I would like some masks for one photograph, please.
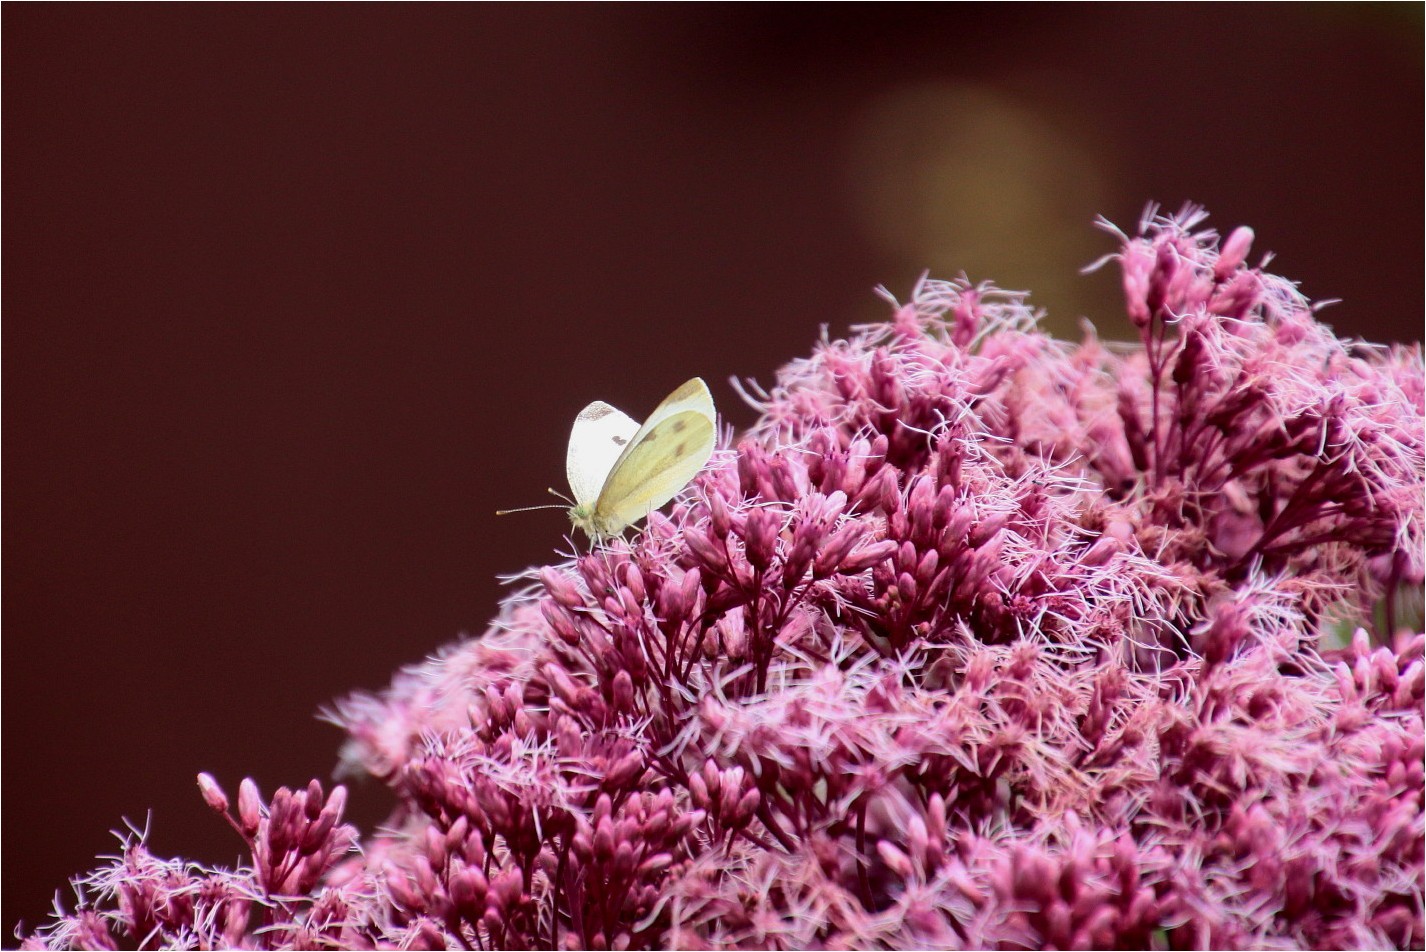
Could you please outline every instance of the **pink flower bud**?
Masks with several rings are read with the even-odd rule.
[[[473,921],[479,918],[485,909],[488,884],[484,875],[477,868],[466,868],[450,879],[448,890],[451,900],[460,915],[468,921]]]
[[[729,827],[736,829],[746,826],[756,814],[761,801],[761,793],[755,787],[744,792],[738,799],[726,822]]]
[[[1093,567],[1101,566],[1106,564],[1123,551],[1124,545],[1117,539],[1106,535],[1099,538],[1086,550],[1080,561],[1082,565]]]
[[[882,540],[864,546],[850,555],[841,562],[840,571],[845,574],[852,575],[885,562],[897,551],[897,545],[894,541]]]
[[[261,817],[260,795],[254,781],[250,778],[245,778],[240,783],[238,803],[238,814],[241,828],[244,834],[250,838],[257,834]]]
[[[607,861],[612,857],[616,842],[615,830],[612,822],[606,817],[595,826],[592,842],[593,854],[599,861]]]
[[[728,559],[721,540],[715,540],[697,531],[690,531],[684,535],[684,541],[692,554],[700,563],[715,574],[726,573],[728,566]]]
[[[512,866],[498,873],[491,881],[489,887],[489,896],[494,907],[508,915],[520,902],[523,895],[523,874],[519,866]]]
[[[674,859],[672,855],[666,852],[655,854],[644,860],[639,864],[638,871],[640,878],[648,879],[658,875],[670,867]]]
[[[865,530],[861,523],[849,522],[834,532],[818,549],[812,564],[813,577],[817,579],[825,578],[837,572],[843,561],[864,536]]]
[[[910,879],[914,876],[915,870],[910,858],[893,844],[885,840],[879,840],[876,845],[878,855],[887,866],[899,877],[903,879]]]
[[[709,787],[700,774],[695,772],[689,776],[689,791],[694,804],[701,808],[708,808],[711,804]]]
[[[584,689],[578,685],[558,666],[551,664],[546,664],[544,671],[546,678],[555,694],[573,710],[580,710],[583,703],[582,693]],[[505,709],[508,717],[508,705],[504,705]]]
[[[759,508],[749,512],[745,529],[745,548],[748,561],[757,571],[765,571],[770,564],[774,554],[774,548],[780,521],[774,514],[765,509]]]
[[[738,446],[736,456],[740,490],[743,497],[753,497],[761,495],[761,484],[765,480],[766,454],[760,445],[752,441],[745,441]]]
[[[615,875],[622,879],[630,878],[637,865],[633,847],[628,840],[621,840],[615,850],[612,865]]]
[[[1155,250],[1155,259],[1153,269],[1150,273],[1145,298],[1145,306],[1150,316],[1159,315],[1168,302],[1171,288],[1178,271],[1179,261],[1176,251],[1171,244],[1166,242],[1158,245]]]
[[[711,526],[713,538],[720,541],[727,539],[732,527],[732,522],[728,506],[720,494],[712,491],[707,498]]]
[[[1214,265],[1214,278],[1221,282],[1242,266],[1248,255],[1255,236],[1253,230],[1245,226],[1240,226],[1232,231],[1224,243],[1221,251]]]
[[[647,597],[647,590],[644,582],[644,578],[638,567],[631,563],[627,563],[624,568],[623,582],[632,603],[636,605],[641,605]]]
[[[269,805],[269,828],[283,829],[289,826],[294,817],[294,812],[300,813],[300,807],[295,803],[292,791],[285,787],[279,787],[275,793]]]
[[[323,813],[306,828],[297,847],[300,854],[309,855],[317,852],[326,845],[327,841],[336,823],[336,815],[329,813]]]
[[[548,602],[541,602],[540,611],[545,622],[561,641],[571,647],[578,645],[581,639],[578,632],[564,610],[555,605]]]
[[[559,605],[570,611],[584,607],[585,603],[584,597],[575,584],[563,574],[552,568],[547,567],[540,570],[540,579],[546,590]]]
[[[319,781],[314,779],[309,782],[302,802],[304,812],[309,820],[315,819],[322,811],[323,805],[323,790]]]
[[[605,779],[605,786],[612,790],[621,790],[629,788],[645,768],[645,762],[643,754],[638,751],[632,751],[619,760],[607,773]]]
[[[852,498],[852,508],[863,511],[875,508],[881,504],[886,492],[885,484],[889,481],[893,486],[894,491],[895,478],[889,469],[884,469],[863,482]]]
[[[613,705],[616,710],[630,712],[634,711],[635,697],[635,692],[632,675],[626,670],[621,670],[615,675],[612,687]]]
[[[216,781],[210,774],[205,772],[197,774],[197,782],[204,800],[210,808],[216,812],[226,814],[229,808],[228,798]]]

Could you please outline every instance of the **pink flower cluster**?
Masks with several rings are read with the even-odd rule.
[[[341,822],[343,789],[279,790],[267,806],[245,780],[233,817],[225,793],[205,775],[201,791],[251,848],[252,864],[231,871],[156,860],[136,837],[111,864],[76,882],[79,904],[24,940],[27,948],[1206,948],[1411,948],[1423,944],[1423,647],[1423,367],[1421,351],[1337,340],[1290,283],[1247,264],[1252,234],[1241,228],[1220,242],[1192,211],[1148,218],[1116,255],[1138,344],[1062,343],[1039,332],[1022,296],[964,282],[924,281],[888,321],[821,344],[756,396],[762,420],[639,534],[531,573],[486,633],[398,675],[385,693],[347,698],[330,713],[350,734],[345,761],[396,791],[398,811],[365,839]]]

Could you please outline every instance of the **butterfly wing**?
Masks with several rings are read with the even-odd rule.
[[[615,533],[664,505],[686,485],[705,465],[715,445],[716,427],[715,408],[706,384],[699,378],[693,378],[671,393],[650,415],[612,466],[599,493],[593,513],[603,532]]]
[[[567,478],[576,503],[581,506],[592,506],[599,497],[607,477],[640,428],[634,420],[603,401],[595,401],[584,408],[577,417],[573,426],[567,453]]]

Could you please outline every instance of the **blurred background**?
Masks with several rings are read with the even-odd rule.
[[[546,501],[545,486],[563,487],[564,442],[576,411],[598,397],[640,418],[684,378],[702,374],[730,422],[752,422],[727,382],[734,375],[766,381],[818,335],[887,314],[876,284],[905,297],[923,269],[1029,290],[1062,335],[1086,315],[1108,336],[1124,336],[1115,272],[1078,273],[1114,245],[1090,224],[1098,214],[1132,229],[1147,201],[1205,203],[1221,231],[1246,223],[1311,297],[1343,299],[1323,315],[1342,333],[1387,341],[1421,337],[1423,297],[1423,50],[1421,5],[1052,6],[306,6],[5,5],[4,13],[3,930],[38,924],[68,877],[91,867],[125,817],[150,827],[156,853],[232,864],[242,844],[203,804],[192,778],[207,769],[231,791],[248,774],[266,791],[330,776],[342,736],[313,712],[350,689],[382,687],[394,669],[485,625],[503,591],[496,576],[551,559],[568,525],[557,510],[495,519],[494,509]],[[352,814],[368,829],[388,807],[381,788],[355,789]]]

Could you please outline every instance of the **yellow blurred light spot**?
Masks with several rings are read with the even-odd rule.
[[[871,105],[858,124],[852,150],[854,188],[867,229],[898,275],[929,269],[934,276],[949,277],[964,271],[974,281],[989,279],[1006,289],[1033,289],[1032,304],[1050,309],[1050,329],[1073,336],[1079,316],[1088,315],[1102,327],[1123,309],[1106,311],[1102,284],[1084,280],[1078,271],[1109,249],[1109,241],[1091,226],[1095,216],[1104,210],[1108,175],[1103,162],[1064,122],[1053,120],[995,90],[977,86],[936,84],[901,88]]]

